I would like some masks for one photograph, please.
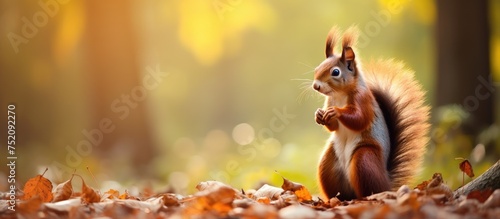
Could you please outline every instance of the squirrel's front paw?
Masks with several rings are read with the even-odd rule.
[[[339,115],[338,114],[336,110],[335,107],[330,107],[332,108],[329,108],[325,111],[324,112],[322,119],[322,120],[324,123],[328,123],[331,119],[335,118]]]
[[[316,123],[320,125],[324,125],[325,124],[323,120],[324,115],[325,111],[323,109],[319,108],[318,108],[315,113],[315,119]]]

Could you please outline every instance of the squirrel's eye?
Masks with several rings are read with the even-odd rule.
[[[333,68],[331,72],[331,75],[334,77],[339,77],[341,72],[340,73],[340,69],[336,68]]]

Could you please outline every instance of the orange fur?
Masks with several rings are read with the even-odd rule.
[[[335,27],[332,27],[328,35],[327,36],[326,45],[325,54],[327,58],[333,55],[334,53],[335,46],[339,38],[340,31],[338,27],[334,26]]]
[[[333,151],[334,144],[330,142],[325,149],[321,157],[318,174],[318,179],[320,179],[320,190],[325,196],[329,198],[338,196],[337,197],[342,200],[350,199],[355,196],[355,192],[353,191],[346,178],[345,174],[336,167],[334,165],[338,160]]]
[[[348,106],[341,108],[337,108],[338,114],[339,112],[338,120],[351,130],[360,131],[367,129],[371,124],[375,115],[373,109],[372,103],[373,101],[373,97],[369,91],[365,90],[357,91],[353,89],[353,90],[349,92],[351,95],[348,101]]]
[[[361,144],[354,152],[352,158],[349,171],[350,181],[355,191],[357,197],[361,197],[368,196],[372,194],[388,190],[390,189],[390,181],[385,168],[383,164],[380,146],[376,144]]]
[[[389,129],[389,135],[391,138],[391,146],[388,168],[390,175],[393,189],[397,189],[402,185],[410,183],[419,170],[422,163],[426,145],[429,140],[428,133],[430,125],[428,122],[430,109],[425,103],[425,93],[422,89],[421,85],[414,79],[414,73],[404,67],[404,63],[391,60],[379,61],[369,63],[366,67],[365,76],[367,83],[382,109]]]

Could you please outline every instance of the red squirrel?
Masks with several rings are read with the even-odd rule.
[[[329,32],[326,43],[326,58],[315,70],[314,76],[313,89],[325,96],[326,100],[323,108],[318,109],[315,113],[315,123],[325,126],[331,135],[323,152],[319,164],[318,175],[321,192],[328,198],[337,197],[342,200],[347,200],[364,197],[379,192],[396,189],[412,180],[419,170],[428,140],[429,118],[429,107],[424,103],[425,93],[414,77],[413,72],[405,68],[403,63],[391,60],[371,62],[367,65],[362,66],[353,49],[358,32],[355,26],[350,28],[342,35],[342,50],[340,54],[335,53],[335,45],[340,37],[340,31],[335,27]]]

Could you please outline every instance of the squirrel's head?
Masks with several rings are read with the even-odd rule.
[[[319,66],[315,68],[314,80],[313,85],[313,89],[324,95],[330,96],[338,92],[347,92],[350,90],[355,88],[358,82],[359,73],[357,67],[356,68],[355,54],[352,47],[357,37],[357,29],[354,27],[349,28],[342,37],[342,51],[339,55],[334,52],[335,45],[339,38],[339,32],[338,28],[334,27],[329,32],[326,43],[326,58]]]

